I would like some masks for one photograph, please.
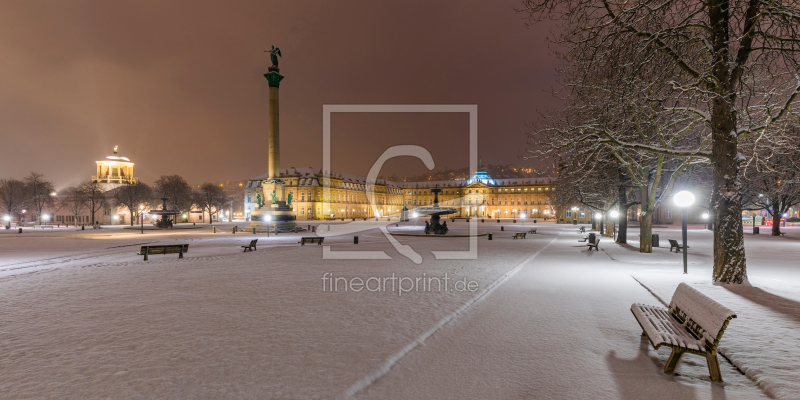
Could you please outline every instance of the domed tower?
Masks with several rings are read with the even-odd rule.
[[[139,180],[133,176],[133,169],[134,165],[129,158],[118,155],[118,146],[115,146],[113,154],[100,161],[96,161],[96,171],[97,175],[92,177],[92,181],[100,183],[104,191],[107,191],[122,185],[135,184]]]

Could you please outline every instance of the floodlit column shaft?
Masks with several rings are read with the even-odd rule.
[[[280,176],[280,155],[279,132],[279,86],[269,86],[269,172],[269,178],[276,178]]]

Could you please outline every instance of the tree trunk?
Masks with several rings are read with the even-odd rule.
[[[714,224],[714,259],[713,278],[714,282],[740,284],[747,281],[745,253],[741,211],[741,184],[738,161],[738,139],[735,128],[735,115],[731,107],[735,99],[718,96],[712,99],[712,156],[711,163],[714,191],[712,196]]]
[[[640,215],[640,253],[652,253],[652,212],[648,212],[643,215]]]
[[[779,208],[776,207],[772,214],[772,221],[773,219],[772,228],[772,236],[780,236],[780,222],[782,214],[782,212],[778,212]]]
[[[627,243],[627,215],[628,207],[625,207],[620,210],[619,224],[617,238],[617,243]]]
[[[613,227],[615,223],[615,221],[611,219],[609,219],[605,221],[606,228],[605,235],[607,237],[612,237],[612,239],[614,235],[613,231]]]

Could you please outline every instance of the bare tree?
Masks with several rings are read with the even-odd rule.
[[[213,224],[213,215],[217,213],[228,201],[221,187],[218,186],[211,183],[203,183],[194,195],[194,204],[196,205],[209,214],[209,224]]]
[[[16,216],[18,220],[21,220],[22,210],[26,208],[28,203],[29,197],[27,193],[28,188],[24,181],[13,179],[0,179],[0,210],[9,216]]]
[[[758,163],[753,163],[746,172],[744,183],[744,208],[750,210],[766,210],[772,218],[772,236],[780,236],[780,219],[790,208],[800,204],[800,171],[793,166],[793,162],[800,153],[796,152],[792,155],[785,155],[773,156],[766,159],[760,159]]]
[[[160,177],[154,184],[155,191],[158,197],[169,197],[168,202],[174,210],[189,212],[193,204],[193,195],[192,190],[184,178],[178,175],[166,175]]]
[[[115,206],[127,208],[131,216],[130,221],[131,226],[141,218],[141,211],[145,208],[149,208],[150,202],[153,197],[153,191],[149,186],[141,182],[133,184],[120,186],[113,190],[113,202]]]
[[[83,210],[88,208],[87,204],[88,200],[84,192],[76,187],[70,187],[63,191],[62,192],[60,201],[62,209],[66,209],[75,219],[73,220],[77,222]]]
[[[43,174],[32,172],[24,179],[27,188],[28,202],[33,208],[38,220],[39,224],[41,224],[43,210],[47,207],[51,207],[55,204],[53,195],[55,188],[54,184],[52,182],[45,180]]]
[[[673,88],[674,110],[683,113],[693,113],[705,121],[710,149],[702,141],[693,148],[672,149],[664,146],[638,142],[617,142],[619,146],[677,157],[704,157],[710,161],[713,179],[712,205],[714,222],[714,282],[741,283],[747,280],[741,216],[741,184],[740,164],[748,157],[740,152],[740,143],[753,135],[755,140],[769,138],[770,126],[781,123],[795,109],[800,88],[800,77],[797,73],[800,53],[800,9],[794,4],[761,1],[733,2],[722,0],[636,0],[616,3],[603,0],[524,0],[524,10],[532,23],[547,19],[556,19],[566,22],[555,38],[567,55],[588,58],[600,62],[607,58],[616,44],[635,44],[638,55],[629,59],[631,63],[642,65],[669,59],[676,68],[664,68],[673,72],[669,82]],[[774,146],[777,140],[761,140],[767,146]],[[614,140],[606,132],[598,132],[609,140]]]
[[[83,192],[85,197],[87,200],[87,205],[88,209],[91,214],[91,222],[93,226],[96,220],[95,218],[96,212],[103,208],[107,202],[106,195],[99,182],[88,180],[80,184],[79,189]]]

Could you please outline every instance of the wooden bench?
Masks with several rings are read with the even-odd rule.
[[[578,233],[585,233],[585,227],[581,227],[578,231]]]
[[[518,232],[513,235],[512,238],[516,240],[517,238],[522,239],[526,238],[526,233],[524,232]]]
[[[656,351],[661,346],[672,347],[672,352],[664,368],[665,373],[672,374],[684,353],[698,354],[706,358],[711,381],[722,382],[717,355],[717,347],[722,336],[731,319],[736,317],[735,313],[686,284],[680,283],[673,296],[668,309],[640,304],[633,304],[630,309],[643,331],[642,335],[646,336]]]
[[[599,251],[599,247],[600,240],[598,239],[596,239],[595,243],[587,243],[588,249],[588,251],[591,251],[593,247],[596,250],[594,251]]]
[[[256,245],[258,239],[253,239],[255,240],[250,241],[249,245],[239,246],[243,248],[244,248],[244,252],[257,250]]]
[[[43,229],[48,228],[53,229],[53,226],[51,225],[33,225],[34,229],[38,228]]]
[[[144,255],[144,261],[148,261],[148,256],[158,254],[179,254],[179,259],[183,259],[183,254],[188,252],[188,244],[180,244],[176,245],[165,245],[145,246],[141,246],[140,252],[136,255]]]
[[[537,228],[533,228],[529,230],[528,233],[535,234],[537,234]]]
[[[588,240],[589,236],[587,236],[589,235],[585,236],[581,239],[583,240],[577,240],[580,242],[584,242],[584,243]]]
[[[302,237],[300,242],[301,246],[306,244],[304,243],[316,243],[320,245],[324,242],[324,237]]]
[[[669,240],[671,246],[670,251],[671,251],[676,248],[675,253],[680,252],[680,251],[683,247],[677,241],[677,240],[672,239],[668,239],[668,242]],[[687,248],[690,248],[688,245]]]

